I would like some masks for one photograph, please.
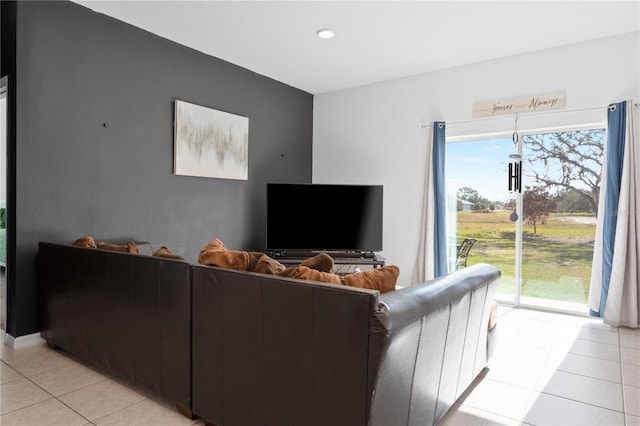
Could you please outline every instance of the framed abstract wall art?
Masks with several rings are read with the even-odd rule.
[[[175,100],[174,174],[179,175],[242,180],[248,180],[248,144],[249,118],[182,101]]]

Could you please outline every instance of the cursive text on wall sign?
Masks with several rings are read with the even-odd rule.
[[[520,113],[524,113],[547,110],[560,109],[564,108],[565,104],[565,96],[564,91],[550,94],[489,101],[474,102],[472,114],[474,118],[488,117],[500,115],[504,115]]]

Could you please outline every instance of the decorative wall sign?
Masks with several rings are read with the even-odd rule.
[[[181,175],[231,179],[248,180],[248,140],[249,122],[248,118],[181,101],[175,100],[174,168],[174,174]]]
[[[519,113],[524,113],[547,110],[562,109],[565,105],[565,96],[564,92],[559,92],[555,93],[536,96],[514,98],[480,102],[475,102],[473,106],[473,118],[488,117],[502,115],[509,115]]]

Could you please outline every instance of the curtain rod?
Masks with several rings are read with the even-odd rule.
[[[605,108],[609,108],[610,104],[605,107],[591,107],[567,110],[563,110],[545,111],[539,112],[525,113],[525,116],[534,116],[551,114],[564,113],[597,110]],[[519,114],[517,113],[513,115],[505,115],[496,117],[482,118],[470,120],[447,122],[444,123],[447,125],[453,125],[460,124],[475,123],[487,121],[491,121],[503,119],[509,119],[518,118]],[[426,128],[431,127],[431,123],[425,123],[421,125],[421,128]],[[640,103],[633,103],[633,106],[636,107],[640,106]]]

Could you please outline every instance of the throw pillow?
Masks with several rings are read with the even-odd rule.
[[[301,266],[305,266],[312,269],[322,272],[333,273],[334,262],[332,257],[325,253],[320,253],[320,254],[305,260],[301,264]]]
[[[75,246],[86,248],[97,248],[96,244],[94,240],[91,236],[86,236],[78,239],[73,242],[72,245]]]
[[[97,243],[97,249],[109,250],[114,251],[134,254],[138,254],[138,250],[136,244],[130,241],[125,244],[117,244],[102,242]]]
[[[211,241],[199,252],[198,263],[206,265],[215,266],[230,269],[276,275],[284,271],[287,268],[279,262],[263,253],[228,250],[222,241],[217,238]],[[303,265],[310,267],[310,268],[328,272],[333,268],[333,259],[325,253],[303,261]]]
[[[341,283],[345,285],[362,288],[377,290],[381,293],[394,290],[399,273],[399,268],[394,265],[389,265],[383,267],[359,272],[341,277]]]
[[[337,284],[341,284],[340,276],[331,273],[323,272],[301,265],[297,266],[290,267],[278,274],[280,276],[308,280]]]
[[[394,290],[399,273],[399,267],[391,265],[380,268],[359,272],[344,277],[333,273],[334,261],[329,255],[322,253],[305,260],[298,266],[287,267],[263,253],[228,250],[220,240],[216,238],[210,242],[200,251],[198,263],[213,266],[244,271],[257,272],[267,274],[336,284],[377,290],[383,292]]]
[[[490,330],[496,325],[497,321],[497,312],[498,306],[496,302],[494,301],[492,305],[490,310],[490,314],[488,326],[488,330]]]
[[[285,266],[263,253],[253,252],[249,254],[250,260],[249,271],[273,275],[276,275],[284,270]]]
[[[162,246],[161,248],[155,251],[152,255],[153,256],[167,258],[181,260],[186,260],[182,256],[175,254],[165,246]]]
[[[199,252],[198,263],[206,265],[215,266],[223,268],[245,271],[249,270],[250,262],[250,257],[247,252],[228,250],[220,240],[216,238],[210,242]]]

